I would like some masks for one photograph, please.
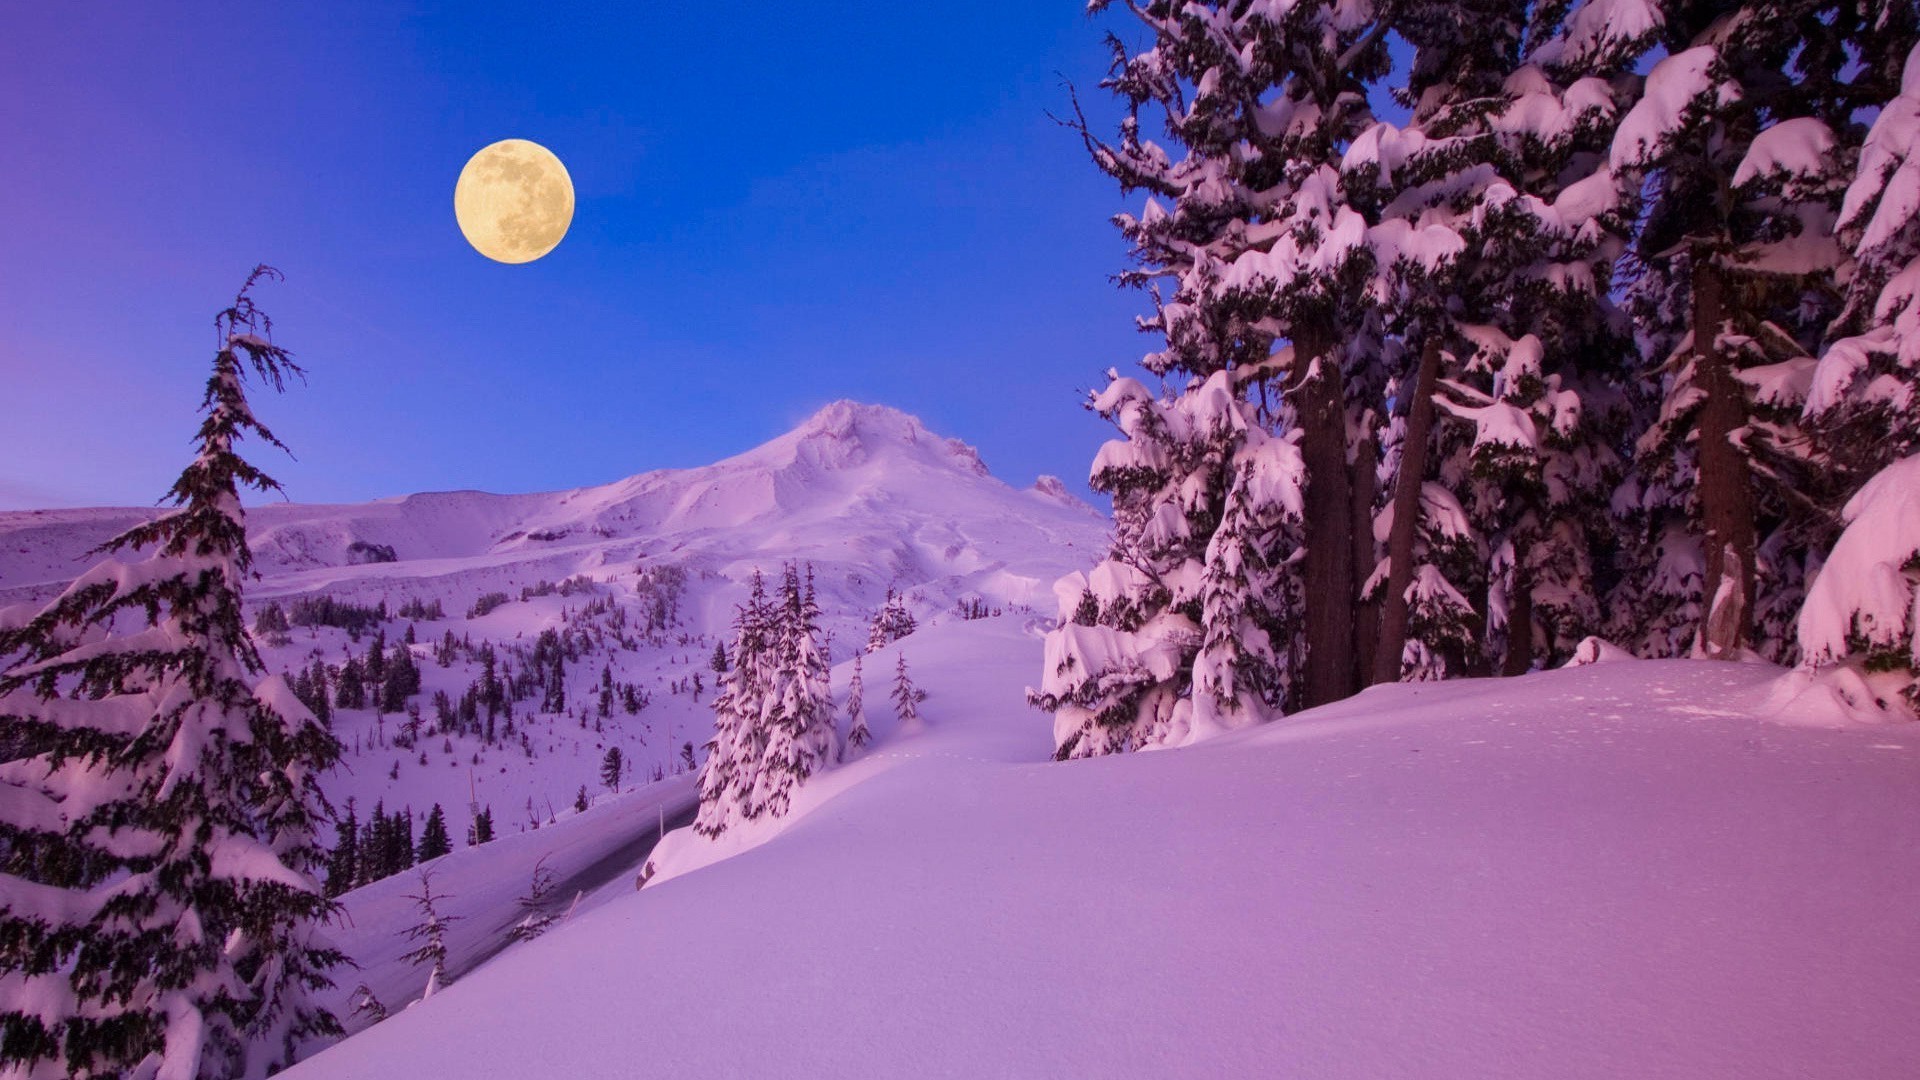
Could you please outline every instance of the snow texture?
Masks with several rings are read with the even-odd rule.
[[[1920,1030],[1907,1021],[1920,987],[1920,931],[1905,902],[1920,886],[1920,825],[1910,799],[1920,734],[1903,728],[1819,728],[1792,714],[1761,719],[1779,670],[1763,665],[1631,660],[1502,680],[1378,687],[1346,702],[1177,751],[1051,764],[1048,732],[1018,698],[1040,646],[1025,622],[1007,617],[925,630],[913,656],[932,725],[908,739],[884,730],[871,754],[802,788],[793,814],[713,860],[677,862],[639,893],[614,898],[288,1073],[293,1080],[379,1076],[960,1076],[1516,1078],[1897,1077],[1920,1071]]]

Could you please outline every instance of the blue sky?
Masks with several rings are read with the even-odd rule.
[[[258,297],[311,379],[283,398],[257,397],[257,410],[298,458],[259,457],[299,501],[343,501],[454,487],[520,492],[604,482],[647,469],[704,463],[762,442],[840,396],[892,404],[978,446],[997,475],[1019,485],[1053,472],[1079,487],[1106,427],[1077,404],[1105,367],[1130,365],[1149,344],[1130,324],[1142,301],[1108,283],[1125,250],[1106,218],[1124,203],[1047,111],[1065,107],[1064,75],[1089,92],[1105,69],[1104,22],[1088,20],[1077,0],[1015,0],[937,5],[821,1],[803,5],[622,4],[446,5],[9,4],[0,21],[0,136],[12,166],[0,214],[1,507],[152,503],[182,467],[212,343],[211,318],[257,261],[288,275]],[[463,163],[480,146],[508,136],[540,141],[567,163],[579,196],[570,235],[550,257],[519,267],[490,263],[465,244],[451,215],[451,189]]]

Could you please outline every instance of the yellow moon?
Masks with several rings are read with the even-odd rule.
[[[460,229],[470,244],[483,255],[501,263],[522,264],[541,258],[557,247],[570,226],[575,200],[570,176],[561,161],[543,146],[523,139],[507,139],[490,144],[473,155],[459,175],[454,194],[454,209]]]

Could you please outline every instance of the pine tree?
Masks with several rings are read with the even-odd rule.
[[[546,857],[542,856],[533,869],[528,892],[518,899],[518,906],[524,913],[522,918],[509,932],[509,940],[516,942],[528,941],[540,936],[558,920],[559,916],[548,909],[557,880],[555,873],[545,865]],[[580,791],[584,799],[585,790],[584,785]]]
[[[1622,249],[1626,202],[1606,171],[1618,74],[1646,43],[1644,31],[1621,37],[1592,4],[1563,27],[1567,7],[1475,1],[1397,6],[1394,27],[1415,51],[1395,98],[1412,107],[1404,127],[1376,120],[1346,153],[1341,166],[1345,197],[1369,222],[1387,398],[1372,401],[1381,414],[1395,406],[1378,439],[1387,502],[1373,528],[1386,540],[1379,557],[1359,546],[1372,572],[1363,590],[1378,603],[1378,634],[1371,651],[1371,680],[1527,670],[1543,646],[1550,660],[1596,629],[1598,610],[1590,555],[1619,466],[1614,449],[1625,417],[1601,404],[1617,398],[1626,343],[1607,295],[1610,269]]]
[[[359,827],[353,798],[349,797],[345,805],[345,814],[337,821],[336,844],[329,858],[326,891],[330,897],[337,897],[354,888],[359,880],[360,868]]]
[[[1090,479],[1116,503],[1114,549],[1090,575],[1061,584],[1063,625],[1048,638],[1043,681],[1031,700],[1054,713],[1057,755],[1070,758],[1180,742],[1354,692],[1371,622],[1360,599],[1374,471],[1372,441],[1351,444],[1349,430],[1367,430],[1370,393],[1346,403],[1347,383],[1379,383],[1368,367],[1379,350],[1368,285],[1375,259],[1363,214],[1346,203],[1338,171],[1345,150],[1372,123],[1370,88],[1391,68],[1384,6],[1126,4],[1151,37],[1137,52],[1112,34],[1113,66],[1104,84],[1127,109],[1115,142],[1095,136],[1077,109],[1074,124],[1098,168],[1147,200],[1143,212],[1116,217],[1138,264],[1121,282],[1151,290],[1155,313],[1140,325],[1165,341],[1142,365],[1164,383],[1159,393],[1114,370],[1090,403],[1125,436],[1101,448]],[[1164,122],[1173,150],[1143,134],[1147,113]]]
[[[1891,97],[1900,61],[1914,41],[1916,15],[1911,4],[1844,4],[1811,0],[1751,0],[1737,5],[1658,4],[1659,44],[1668,53],[1647,75],[1645,93],[1620,124],[1610,159],[1625,189],[1650,193],[1637,245],[1646,270],[1635,286],[1642,333],[1664,366],[1651,425],[1639,445],[1641,502],[1654,534],[1684,543],[1681,587],[1670,590],[1691,628],[1691,652],[1705,658],[1734,658],[1753,648],[1782,661],[1792,654],[1791,617],[1814,563],[1808,560],[1831,536],[1832,477],[1826,463],[1810,459],[1799,421],[1810,358],[1835,311],[1833,281],[1843,253],[1832,237],[1860,110]],[[1644,589],[1645,571],[1629,587]]]
[[[348,709],[360,709],[366,706],[366,692],[359,661],[350,657],[343,666],[338,680],[335,703],[338,707]]]
[[[450,853],[452,849],[450,837],[445,824],[444,813],[440,804],[435,802],[424,824],[418,847],[418,861],[424,863]]]
[[[867,651],[872,652],[913,633],[917,628],[916,622],[906,605],[906,600],[889,587],[882,605],[871,620]]]
[[[410,806],[388,816],[387,820],[389,828],[385,842],[386,852],[385,861],[390,873],[398,873],[414,866],[418,862],[413,831],[413,820]]]
[[[732,823],[759,816],[760,808],[754,797],[758,766],[765,746],[762,710],[768,680],[766,671],[773,630],[772,613],[765,596],[764,581],[757,569],[751,578],[748,601],[735,610],[733,664],[711,704],[715,715],[715,733],[705,746],[706,754],[699,773],[700,806],[694,827],[701,836],[716,837]]]
[[[381,691],[386,682],[387,671],[386,638],[384,627],[377,630],[362,666],[362,673],[366,684],[371,688],[377,709],[383,707]]]
[[[1834,338],[1817,362],[1805,412],[1823,450],[1843,474],[1872,476],[1843,506],[1844,528],[1809,591],[1795,629],[1804,663],[1827,672],[1827,681],[1841,698],[1860,710],[1878,709],[1909,717],[1920,715],[1920,587],[1920,201],[1911,196],[1920,186],[1920,45],[1914,45],[1906,59],[1899,93],[1886,103],[1867,136],[1840,215],[1840,236],[1853,260],[1853,270]]]
[[[1920,205],[1901,194],[1920,182],[1920,56],[1908,55],[1900,91],[1887,102],[1863,142],[1853,178],[1845,194],[1839,218],[1839,237],[1852,263],[1841,310],[1830,330],[1831,336],[1814,370],[1804,414],[1826,460],[1854,486],[1920,448]]]
[[[323,726],[331,727],[332,711],[332,694],[327,679],[327,670],[323,662],[317,659],[313,663],[310,673],[312,688],[312,710]]]
[[[846,706],[848,721],[848,733],[846,741],[846,752],[858,751],[871,743],[872,736],[864,715],[862,668],[862,654],[856,653],[853,659],[853,669],[849,684]]]
[[[246,435],[280,446],[251,413],[244,390],[248,369],[276,390],[300,370],[270,338],[271,324],[250,298],[254,284],[277,273],[261,266],[215,323],[218,349],[203,401],[198,455],[171,489],[175,508],[110,540],[102,554],[150,552],[143,562],[103,561],[26,621],[0,628],[0,728],[18,755],[0,768],[0,835],[9,904],[0,915],[0,962],[10,983],[0,1061],[21,1069],[95,1076],[133,1072],[168,1078],[257,1075],[289,1063],[298,1044],[339,1033],[339,1024],[314,1000],[340,956],[316,932],[335,907],[313,878],[327,858],[315,835],[327,809],[313,778],[338,756],[338,745],[280,676],[267,676],[244,626],[241,590],[252,568],[238,489],[276,490],[278,485],[239,456],[234,445]]]
[[[386,818],[383,800],[378,800],[369,818],[363,826],[358,844],[359,860],[356,885],[364,885],[383,878],[394,872],[387,864],[388,850],[386,839],[389,827]]]
[[[450,984],[446,971],[447,955],[446,934],[451,924],[463,920],[462,916],[444,915],[439,911],[445,901],[453,898],[446,894],[435,895],[432,888],[434,871],[422,870],[419,875],[419,892],[406,895],[406,899],[413,900],[420,912],[420,921],[401,932],[410,940],[421,942],[416,948],[402,955],[401,959],[415,965],[429,964],[429,973],[421,1000],[429,999],[436,991]]]
[[[755,769],[754,805],[763,813],[779,818],[789,809],[793,792],[813,774],[827,767],[835,759],[837,738],[832,717],[828,668],[819,643],[818,612],[810,582],[803,591],[799,567],[789,562],[784,569],[781,591],[773,620],[769,680],[764,689],[761,712],[765,742]]]
[[[601,782],[612,792],[617,794],[625,769],[624,757],[619,747],[609,747],[603,759],[600,774]]]
[[[916,730],[921,724],[917,706],[925,697],[925,692],[915,688],[910,679],[904,652],[897,655],[896,676],[891,696],[902,730]]]
[[[468,832],[467,842],[470,847],[491,842],[494,838],[493,816],[489,805],[476,814]]]

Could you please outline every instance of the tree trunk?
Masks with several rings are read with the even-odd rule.
[[[1371,680],[1374,684],[1399,680],[1409,618],[1406,593],[1413,576],[1413,556],[1434,411],[1433,401],[1440,365],[1440,348],[1437,336],[1430,336],[1424,345],[1409,407],[1393,497],[1393,514],[1388,542],[1388,574],[1380,606],[1378,643],[1374,652]]]
[[[1523,543],[1515,541],[1514,548],[1513,584],[1509,598],[1507,618],[1507,647],[1501,670],[1503,676],[1515,676],[1525,674],[1531,669],[1533,641],[1533,620],[1532,585],[1530,573],[1526,570],[1527,548]]]
[[[1754,599],[1755,530],[1749,465],[1744,450],[1733,442],[1733,435],[1748,422],[1745,391],[1716,342],[1726,318],[1723,277],[1707,251],[1696,246],[1692,260],[1693,325],[1696,385],[1705,393],[1698,420],[1698,493],[1704,562],[1703,609],[1695,653],[1708,658],[1734,659],[1749,642],[1749,617]]]
[[[1359,433],[1352,471],[1352,538],[1354,554],[1353,570],[1356,592],[1354,631],[1358,686],[1363,687],[1368,684],[1378,642],[1379,603],[1359,597],[1359,591],[1375,568],[1378,558],[1373,533],[1373,507],[1377,490],[1378,442],[1364,422]],[[1371,413],[1363,415],[1363,421],[1371,420]]]
[[[1323,327],[1304,327],[1295,337],[1295,363],[1289,379],[1289,392],[1301,431],[1301,452],[1307,473],[1303,504],[1307,547],[1304,562],[1304,635],[1306,643],[1306,681],[1303,704],[1308,708],[1347,697],[1357,690],[1354,650],[1354,608],[1357,592],[1354,567],[1352,492],[1346,452],[1346,427],[1340,366],[1332,355],[1333,336]]]

